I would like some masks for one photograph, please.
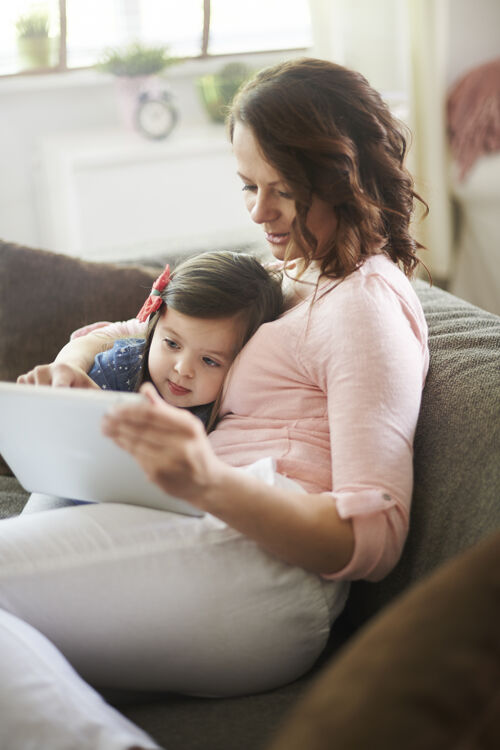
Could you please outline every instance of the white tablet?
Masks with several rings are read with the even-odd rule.
[[[140,394],[82,389],[57,388],[0,382],[0,452],[23,487],[28,491],[93,502],[115,502],[128,503],[197,516],[204,514],[185,501],[167,494],[148,479],[133,457],[118,447],[101,433],[101,419],[112,405],[125,402],[133,403],[143,398]]]

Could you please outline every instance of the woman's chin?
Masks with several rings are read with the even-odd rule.
[[[300,253],[291,246],[290,242],[279,244],[267,241],[267,245],[270,251],[275,258],[280,261],[296,259],[302,257]]]
[[[285,259],[286,251],[286,247],[278,246],[268,242],[268,247],[273,255],[277,260],[282,261]]]

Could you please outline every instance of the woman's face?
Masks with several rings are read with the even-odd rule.
[[[285,252],[290,241],[290,232],[296,213],[294,198],[282,177],[264,158],[251,128],[237,121],[233,135],[233,150],[237,164],[237,171],[242,181],[246,206],[253,221],[263,227],[265,237],[274,256],[281,261],[285,256]],[[337,222],[335,215],[329,205],[314,195],[307,217],[307,226],[318,241],[316,256],[321,257],[323,244],[334,235]],[[288,258],[301,257],[301,250],[292,248]]]

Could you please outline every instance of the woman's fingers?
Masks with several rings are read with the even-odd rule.
[[[148,477],[166,491],[190,501],[202,507],[204,493],[211,484],[217,470],[218,460],[213,452],[206,435],[201,421],[189,412],[167,404],[149,389],[144,389],[145,394],[150,401],[130,406],[121,404],[115,407],[103,418],[102,427],[104,434],[111,438],[117,445],[131,454],[138,462]]]
[[[119,425],[127,425],[140,431],[169,435],[173,432],[184,433],[189,437],[204,433],[201,422],[189,412],[167,404],[161,397],[157,396],[154,388],[140,390],[149,399],[143,403],[130,405],[124,404],[119,404],[110,409],[103,421],[103,429],[107,435]]]
[[[163,400],[156,390],[152,383],[143,383],[140,388],[139,392],[145,395],[149,402],[153,404],[163,404],[164,402]]]
[[[185,450],[189,442],[200,438],[204,441],[205,437],[200,420],[189,413],[167,404],[161,399],[158,401],[133,405],[119,405],[112,408],[104,417],[102,423],[102,429],[104,434],[112,439],[123,448],[137,457],[141,453],[154,454],[159,456],[165,453],[172,455]]]

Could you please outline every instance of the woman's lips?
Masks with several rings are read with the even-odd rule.
[[[287,244],[289,240],[290,234],[289,232],[285,233],[273,233],[265,232],[266,240],[272,244],[279,245],[283,245]]]
[[[167,382],[170,390],[173,395],[178,396],[182,396],[187,394],[191,392],[190,389],[187,389],[168,380]]]

